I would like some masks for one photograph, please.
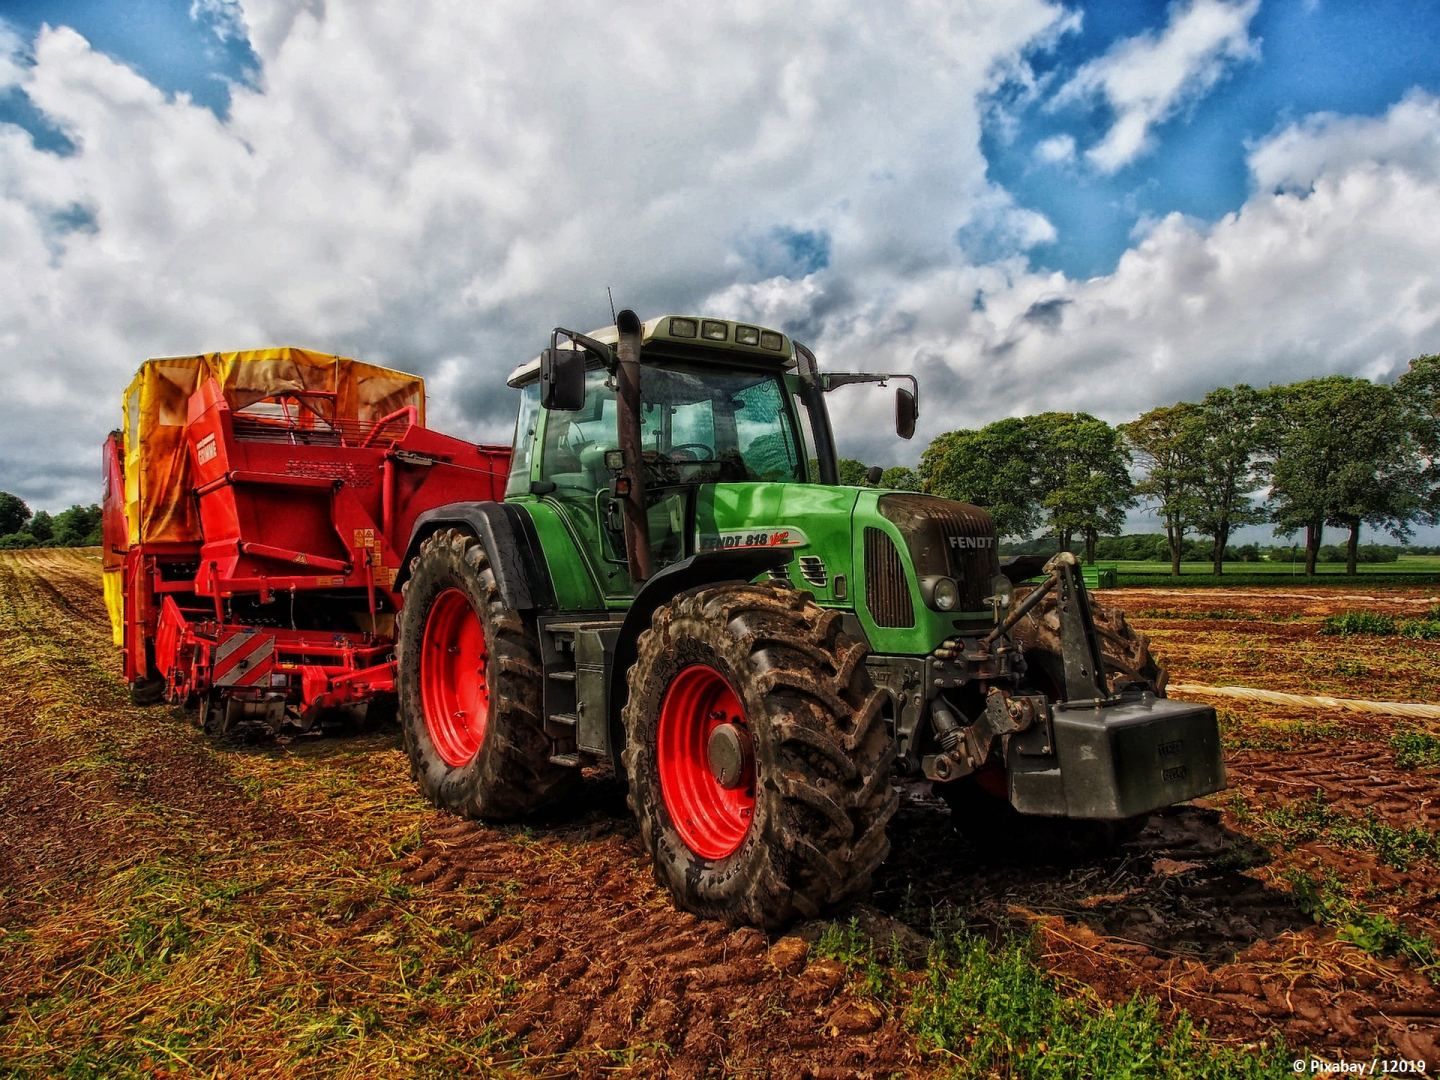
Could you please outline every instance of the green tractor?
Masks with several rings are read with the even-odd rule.
[[[896,391],[896,433],[909,439],[919,412],[911,375],[822,372],[810,349],[773,330],[718,319],[670,315],[646,322],[624,310],[611,328],[588,335],[557,328],[542,354],[509,377],[521,398],[505,499],[432,509],[415,526],[401,576],[397,681],[405,742],[417,784],[438,807],[490,820],[519,818],[572,792],[584,767],[610,765],[625,781],[658,880],[683,908],[701,915],[772,928],[862,893],[890,849],[886,833],[901,781],[930,779],[972,838],[1038,845],[1067,843],[1078,833],[1115,836],[1157,809],[1223,788],[1224,776],[1214,709],[1163,698],[1164,673],[1122,617],[1091,603],[1072,556],[1001,563],[991,516],[976,506],[918,494],[840,485],[825,392],[845,384],[909,380]]]

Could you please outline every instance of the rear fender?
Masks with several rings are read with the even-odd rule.
[[[506,606],[519,611],[551,610],[555,604],[538,536],[530,516],[519,506],[490,501],[448,504],[425,511],[416,518],[395,585],[397,590],[408,580],[411,564],[425,540],[441,529],[460,528],[476,536],[482,543]]]
[[[618,772],[623,775],[620,755],[626,743],[621,715],[628,698],[628,672],[636,658],[639,635],[650,626],[654,612],[680,594],[701,587],[724,583],[747,583],[763,573],[788,565],[793,556],[791,550],[778,548],[753,548],[699,553],[674,563],[648,579],[637,593],[622,624],[611,667],[607,672],[607,694],[612,756]]]

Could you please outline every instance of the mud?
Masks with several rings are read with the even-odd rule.
[[[80,553],[0,554],[0,1063],[19,1051],[22,1020],[43,1036],[27,1059],[63,1069],[76,1047],[122,1039],[150,1006],[130,998],[82,1030],[34,1016],[84,975],[96,933],[84,912],[102,896],[107,878],[141,859],[203,857],[219,873],[284,874],[238,908],[257,941],[291,942],[297,953],[283,983],[237,981],[234,1025],[184,1060],[204,1071],[373,1073],[495,1068],[534,1075],[926,1076],[947,1064],[922,1052],[905,1022],[903,993],[889,999],[866,993],[854,973],[813,946],[828,923],[805,923],[780,936],[726,927],[677,912],[654,884],[616,780],[596,773],[573,804],[521,826],[489,827],[434,812],[413,793],[395,735],[314,739],[247,751],[213,749],[173,711],[129,706],[98,594],[98,560]],[[1137,838],[1107,857],[1057,865],[1036,851],[989,863],[955,834],[944,806],[922,785],[906,785],[892,830],[893,850],[868,899],[843,913],[876,940],[895,944],[902,988],[936,936],[959,924],[1000,934],[1032,926],[1044,961],[1061,978],[1115,1003],[1142,992],[1205,1022],[1216,1037],[1248,1046],[1277,1039],[1337,1058],[1387,1054],[1440,1064],[1440,993],[1411,960],[1369,952],[1313,920],[1292,890],[1287,873],[1332,874],[1352,897],[1414,932],[1436,936],[1436,865],[1426,856],[1398,869],[1367,849],[1329,839],[1287,839],[1264,815],[1320,797],[1346,814],[1399,828],[1440,829],[1440,771],[1396,767],[1386,720],[1223,703],[1238,745],[1228,752],[1229,792],[1156,815]],[[1341,664],[1355,644],[1317,635],[1324,614],[1359,607],[1358,596],[1241,590],[1121,590],[1109,594],[1151,638],[1174,678],[1405,700],[1433,698],[1440,642],[1367,642],[1366,672]],[[326,1008],[374,1008],[397,1056],[390,1060],[330,1047],[313,1053],[263,1002],[301,986],[323,986]],[[423,996],[404,972],[422,926],[462,938],[470,967],[416,955],[451,990]],[[1363,605],[1414,614],[1430,597],[1402,588]]]

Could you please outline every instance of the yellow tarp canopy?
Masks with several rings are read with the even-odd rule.
[[[207,377],[217,378],[231,408],[237,410],[285,391],[320,391],[336,394],[335,417],[372,422],[407,406],[414,406],[424,423],[424,383],[420,377],[351,359],[290,347],[146,360],[124,394],[125,495],[130,544],[200,539],[184,436],[189,398]]]

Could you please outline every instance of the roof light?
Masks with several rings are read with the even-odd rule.
[[[736,341],[741,344],[755,346],[759,344],[760,332],[757,327],[740,325],[736,327]]]
[[[669,329],[671,336],[679,338],[695,338],[697,334],[697,325],[696,320],[689,318],[672,317],[669,322]]]
[[[725,322],[706,320],[702,323],[701,334],[704,339],[722,341],[726,339],[728,331]]]
[[[760,344],[762,348],[777,351],[782,349],[783,338],[781,334],[771,331],[763,331],[760,336]]]

